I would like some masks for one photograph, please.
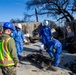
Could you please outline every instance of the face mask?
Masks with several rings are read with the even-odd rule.
[[[48,26],[48,21],[45,21],[45,25]]]
[[[13,36],[13,33],[11,33],[11,36]]]
[[[14,34],[13,30],[10,35],[13,36]]]
[[[16,29],[19,31],[21,29]]]
[[[17,27],[16,26],[16,30],[19,31],[21,29]]]
[[[43,22],[43,24],[44,26],[48,26],[49,24],[47,20]]]

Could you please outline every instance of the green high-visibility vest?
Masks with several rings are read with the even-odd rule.
[[[7,40],[1,40],[0,43],[0,66],[13,66],[14,64],[14,60],[13,62],[12,56],[9,51],[7,45],[7,44],[10,39],[10,38],[5,39]]]

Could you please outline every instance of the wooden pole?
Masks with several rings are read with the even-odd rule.
[[[35,8],[36,20],[37,23],[38,21],[38,13],[36,8]]]

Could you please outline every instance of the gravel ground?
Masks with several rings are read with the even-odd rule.
[[[25,59],[21,61],[20,66],[21,67],[17,67],[17,75],[50,75],[48,74],[53,75],[69,75],[71,74],[67,73],[71,71],[66,67],[64,67],[65,64],[72,61],[76,60],[76,54],[70,54],[66,51],[64,49],[61,55],[61,61],[59,65],[59,67],[57,67],[57,71],[56,72],[49,70],[51,71],[48,70],[44,71],[40,69],[34,64],[28,61],[24,58]],[[24,50],[22,54],[22,57],[24,57],[31,53],[32,55],[33,52],[31,51],[39,50],[39,44],[41,43],[36,43],[34,44],[24,45]],[[47,56],[50,56],[44,51],[42,52],[46,53]]]

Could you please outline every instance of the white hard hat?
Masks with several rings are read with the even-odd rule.
[[[20,24],[16,25],[18,28],[22,29],[22,25],[19,23]]]

